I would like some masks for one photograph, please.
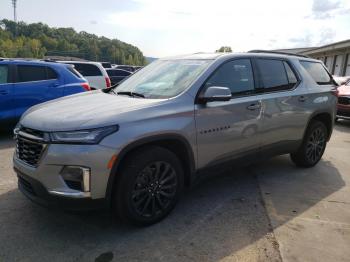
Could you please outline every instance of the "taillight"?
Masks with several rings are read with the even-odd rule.
[[[91,89],[88,83],[82,83],[81,86],[87,91],[91,91]]]
[[[105,77],[106,85],[107,88],[111,87],[111,81],[109,77]]]

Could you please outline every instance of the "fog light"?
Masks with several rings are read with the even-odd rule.
[[[65,182],[66,182],[67,186],[73,189],[82,191],[86,192],[90,192],[90,173],[91,175],[90,168],[89,168],[77,166],[65,166],[60,173]]]

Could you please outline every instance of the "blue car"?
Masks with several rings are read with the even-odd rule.
[[[91,90],[88,82],[75,70],[73,66],[69,65],[51,62],[22,60],[4,59],[0,59],[0,129],[6,129],[12,127],[26,110],[32,106],[46,101],[73,94]]]

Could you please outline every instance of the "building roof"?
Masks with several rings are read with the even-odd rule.
[[[300,52],[300,54],[309,55],[325,52],[331,51],[339,49],[345,49],[349,48],[350,50],[350,39],[346,39],[348,40],[345,40],[326,45],[319,47],[312,48],[312,49]]]

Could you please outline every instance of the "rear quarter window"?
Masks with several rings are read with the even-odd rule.
[[[47,69],[47,79],[58,79],[58,75],[56,71],[53,69],[49,67],[45,68]]]
[[[317,84],[321,85],[325,85],[332,84],[333,82],[332,78],[322,64],[318,62],[304,61],[300,61],[301,64],[304,68],[314,80]]]
[[[74,75],[79,78],[83,78],[83,77],[76,69],[75,70],[73,66],[67,66],[68,71]]]
[[[96,65],[90,64],[85,64],[73,63],[74,67],[78,72],[84,76],[102,76],[102,72],[101,71]]]

